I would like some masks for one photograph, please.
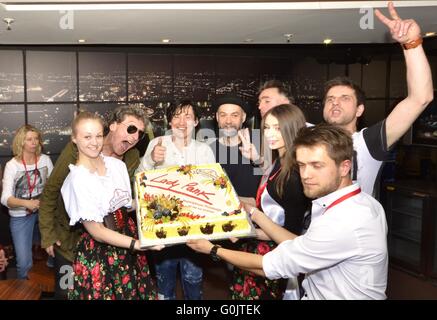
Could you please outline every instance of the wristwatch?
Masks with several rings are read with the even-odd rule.
[[[222,260],[220,258],[217,254],[217,252],[218,248],[222,248],[221,247],[220,245],[215,245],[211,248],[210,255],[213,261],[218,261]]]
[[[133,238],[132,238],[129,249],[129,251],[131,254],[135,254],[135,248],[136,240]]]

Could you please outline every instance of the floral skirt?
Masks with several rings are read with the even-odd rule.
[[[69,299],[89,300],[93,299],[116,300],[157,300],[157,294],[155,286],[150,274],[147,259],[144,252],[132,254],[126,249],[117,247],[99,242],[95,240],[85,231],[81,236],[78,242],[75,259],[73,263],[74,279],[74,285],[67,295]],[[127,225],[123,233],[133,236],[135,229],[135,224],[129,217]]]
[[[242,270],[234,266],[232,284],[230,288],[231,292],[231,298],[234,300],[282,300],[285,291],[287,279],[270,280],[264,277],[255,274],[251,272]],[[271,241],[251,240],[247,240],[242,243],[241,251],[263,255],[273,250],[276,246],[275,242]]]

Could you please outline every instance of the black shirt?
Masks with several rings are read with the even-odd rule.
[[[216,161],[221,164],[224,170],[227,174],[238,195],[244,197],[251,197],[255,198],[257,190],[261,177],[261,170],[251,165],[250,160],[242,156],[240,149],[241,143],[236,146],[227,146],[220,143],[218,139],[210,145],[215,155]]]
[[[277,176],[273,179],[268,181],[267,188],[268,193],[284,210],[284,228],[297,235],[302,234],[304,215],[309,208],[311,201],[304,194],[300,176],[297,170],[293,170],[288,180],[285,181],[283,188],[283,194],[281,198],[276,191]],[[270,176],[274,175],[280,167],[279,161],[276,161],[273,169],[270,174]]]

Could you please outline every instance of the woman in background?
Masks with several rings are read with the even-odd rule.
[[[42,153],[42,136],[40,131],[31,125],[24,125],[18,129],[12,144],[12,149],[14,157],[6,164],[3,177],[1,203],[9,208],[10,222],[10,228],[14,246],[17,264],[17,277],[20,279],[28,279],[28,273],[32,266],[32,243],[41,241],[38,226],[38,211],[40,203],[39,198],[43,190],[43,188],[53,168],[52,162],[48,156]]]

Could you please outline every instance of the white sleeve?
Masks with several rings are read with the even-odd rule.
[[[106,213],[102,208],[99,202],[99,198],[96,194],[96,186],[91,180],[85,179],[76,175],[72,175],[70,174],[65,181],[61,189],[62,196],[65,204],[65,208],[70,218],[70,226],[74,225],[78,222],[84,221],[90,221],[103,222],[103,219]]]
[[[346,259],[359,253],[359,247],[353,232],[344,228],[334,228],[324,225],[314,227],[310,226],[307,233],[292,240],[288,240],[281,243],[277,248],[263,256],[263,269],[267,278],[272,279],[296,277],[300,273],[308,273],[313,271],[330,267]]]
[[[1,203],[8,208],[7,204],[7,200],[14,194],[14,176],[17,170],[16,166],[14,165],[13,160],[9,160],[6,165],[3,176],[2,187]]]
[[[123,202],[122,205],[128,207],[128,208],[132,207],[132,194],[131,185],[127,168],[125,163],[119,160],[110,158],[114,163],[114,170],[116,167],[116,172],[113,173],[114,185],[115,183],[116,188],[125,191],[129,197],[129,201],[127,202]],[[120,208],[121,207],[116,207],[118,208],[112,208],[109,210],[114,211]]]
[[[155,164],[152,159],[151,156],[153,149],[158,142],[159,137],[158,137],[156,138],[155,138],[151,141],[149,143],[145,153],[143,157],[141,158],[140,163],[138,167],[134,173],[138,173],[147,170],[151,170],[153,169]]]

